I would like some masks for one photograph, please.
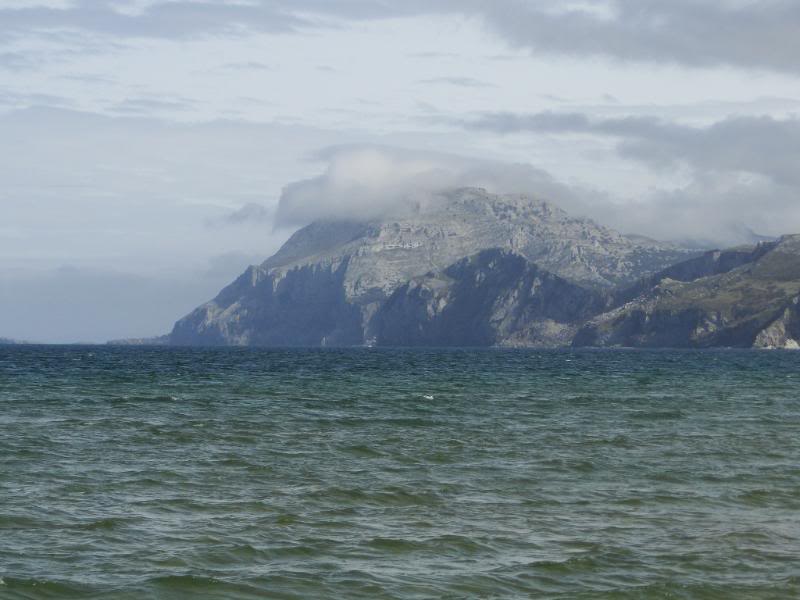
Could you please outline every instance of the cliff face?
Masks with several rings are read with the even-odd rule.
[[[202,306],[177,323],[170,337],[173,344],[186,345],[322,346],[329,345],[357,345],[363,342],[362,317],[360,308],[346,299],[345,283],[348,261],[347,257],[342,262],[301,266],[287,271],[271,272],[253,266],[219,294],[215,300]]]
[[[582,326],[573,340],[574,346],[691,347],[796,347],[798,338],[798,295],[800,291],[800,235],[782,237],[778,242],[761,244],[752,248],[710,253],[700,258],[671,268],[617,294],[617,307],[594,317]]]
[[[518,254],[496,249],[485,251],[457,262],[440,273],[416,278],[397,289],[381,307],[374,319],[375,341],[380,345],[409,346],[486,346],[501,345],[543,347],[563,346],[569,343],[577,328],[576,324],[607,306],[608,296],[599,291],[582,287],[541,269]]]
[[[177,323],[169,338],[172,344],[205,345],[352,345],[375,343],[394,343],[384,304],[397,290],[415,279],[430,273],[445,280],[454,279],[445,272],[463,259],[489,249],[505,250],[578,289],[604,290],[634,281],[691,255],[688,251],[648,240],[633,240],[585,219],[576,219],[544,201],[522,196],[498,196],[473,188],[448,191],[411,207],[400,217],[377,222],[316,222],[298,231],[272,258],[250,269],[212,301],[195,310]],[[494,338],[488,334],[480,340],[506,340],[508,336],[502,327]],[[452,319],[452,308],[445,320]]]

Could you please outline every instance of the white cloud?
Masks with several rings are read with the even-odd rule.
[[[404,212],[419,202],[425,202],[437,191],[457,187],[481,187],[496,193],[526,193],[541,196],[568,208],[580,210],[588,193],[560,183],[546,172],[528,165],[488,161],[441,153],[371,145],[328,148],[317,156],[329,162],[323,175],[291,184],[285,188],[281,196],[276,217],[277,225],[302,225],[314,220],[333,219],[371,219]]]

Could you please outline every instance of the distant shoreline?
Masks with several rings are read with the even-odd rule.
[[[123,349],[130,348],[177,350],[218,351],[266,351],[285,352],[289,351],[308,352],[370,351],[377,352],[396,351],[419,352],[493,352],[568,353],[625,352],[701,352],[705,353],[730,352],[760,352],[783,351],[789,353],[798,352],[793,348],[765,348],[724,346],[702,347],[646,347],[624,346],[539,347],[531,346],[327,346],[255,346],[191,345],[175,345],[167,343],[126,343],[122,341],[96,342],[23,342],[0,343],[0,347],[14,347],[91,348]]]

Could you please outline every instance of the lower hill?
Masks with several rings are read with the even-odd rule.
[[[574,346],[677,347],[729,347],[800,348],[800,235],[783,236],[778,242],[766,242],[753,247],[710,253],[667,269],[618,294],[617,306],[594,317],[582,325],[572,342]]]

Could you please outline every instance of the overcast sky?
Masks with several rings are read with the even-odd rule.
[[[246,267],[270,256],[297,226],[317,217],[378,213],[410,182],[427,181],[435,171],[448,184],[481,184],[499,191],[527,191],[626,232],[724,245],[800,230],[800,6],[797,0],[606,0],[571,2],[522,0],[2,0],[0,12],[0,336],[67,343],[166,333],[177,318],[210,297]]]

